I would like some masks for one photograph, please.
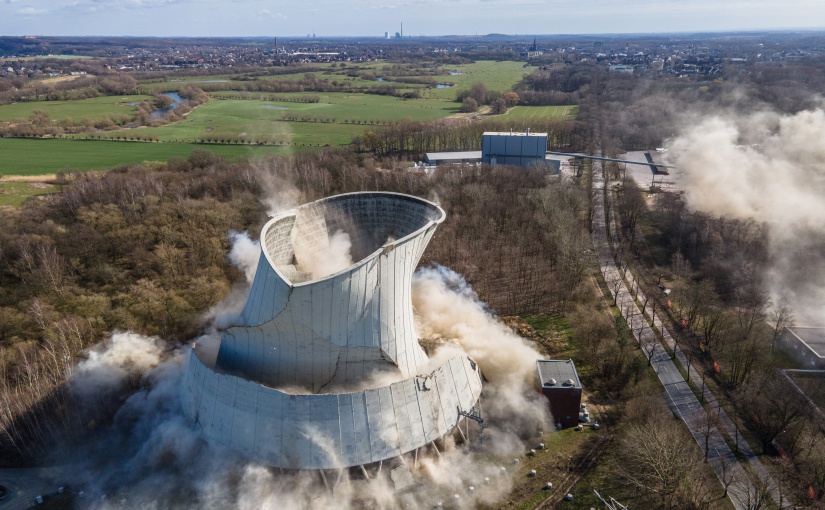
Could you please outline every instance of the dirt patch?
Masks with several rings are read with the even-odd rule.
[[[42,83],[55,83],[72,81],[80,78],[85,75],[69,75],[67,76],[59,76],[45,79],[40,82]]]
[[[44,188],[46,183],[57,180],[56,174],[44,174],[42,175],[20,176],[10,175],[6,176],[2,176],[2,181],[11,182],[44,183]]]

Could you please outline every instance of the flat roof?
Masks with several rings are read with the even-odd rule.
[[[542,136],[547,137],[547,133],[533,132],[484,132],[483,136],[491,135],[506,136]]]
[[[790,327],[789,331],[806,344],[811,351],[820,358],[825,358],[825,327]]]
[[[537,360],[537,368],[542,388],[557,388],[561,389],[570,388],[582,388],[573,360],[569,360]]]
[[[454,160],[457,161],[475,159],[481,160],[482,156],[482,151],[465,151],[461,152],[440,152],[426,153],[425,156],[427,161],[450,161]]]

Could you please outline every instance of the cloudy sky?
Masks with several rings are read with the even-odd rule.
[[[0,35],[92,35],[211,36],[304,36],[313,32],[319,36],[381,35],[398,31],[403,21],[405,35],[485,34],[646,33],[825,27],[825,0],[344,0],[265,1],[261,0],[0,0]]]

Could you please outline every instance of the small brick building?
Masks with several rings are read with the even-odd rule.
[[[542,394],[546,397],[555,422],[560,424],[564,427],[569,427],[577,425],[579,421],[579,414],[581,402],[582,388],[573,360],[537,360],[538,383]]]

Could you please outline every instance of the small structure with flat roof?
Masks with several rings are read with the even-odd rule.
[[[581,404],[582,387],[573,360],[537,360],[538,381],[542,394],[547,398],[550,409],[556,423],[560,423],[564,427],[576,426],[579,421],[579,412]]]
[[[479,163],[482,159],[482,151],[461,151],[459,152],[433,152],[425,154],[425,162],[435,165],[446,164],[473,163]]]

